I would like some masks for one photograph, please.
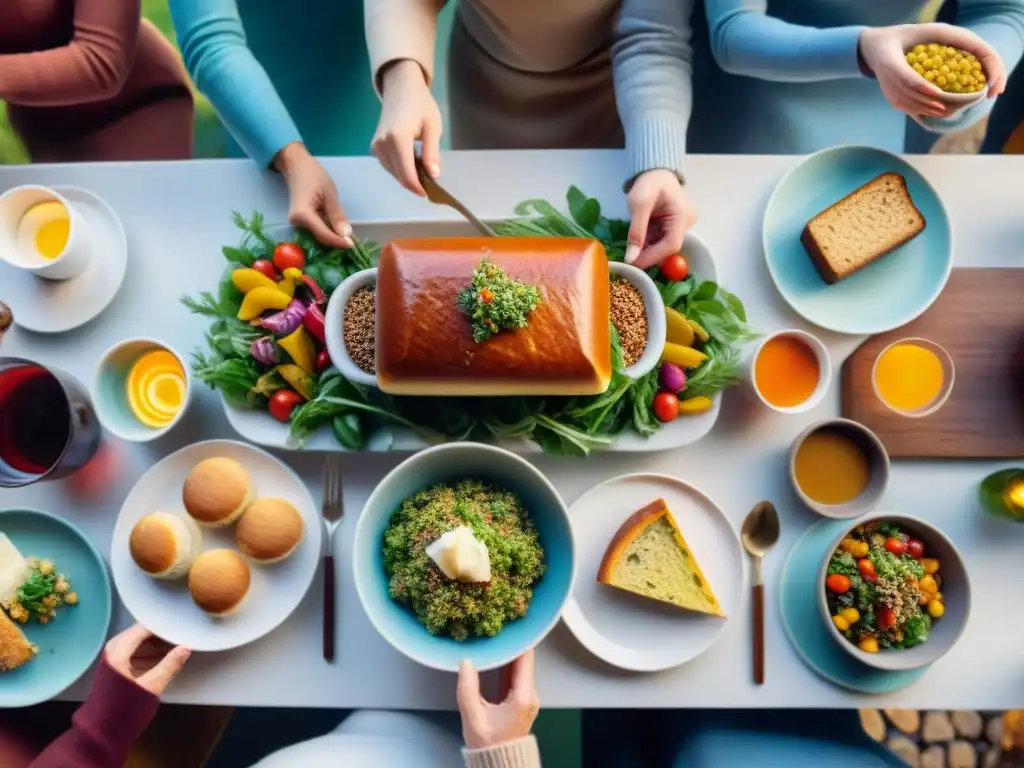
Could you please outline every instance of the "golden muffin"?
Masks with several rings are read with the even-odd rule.
[[[236,529],[236,541],[241,552],[256,563],[269,564],[280,562],[288,558],[299,546],[303,540],[305,531],[304,522],[300,513],[291,503],[279,498],[258,499],[249,506],[241,518]]]
[[[251,575],[248,564],[236,551],[225,549],[218,549],[205,552],[198,557],[189,573],[188,582],[189,590],[195,604],[206,613],[217,618],[228,616],[239,608],[249,591],[251,584]]]
[[[143,517],[134,525],[129,538],[129,547],[132,558],[138,567],[147,574],[156,578],[174,579],[186,576],[202,549],[202,534],[194,520],[177,514],[160,511]]]
[[[238,519],[254,499],[254,489],[248,473],[242,465],[233,459],[222,457],[213,457],[199,462],[187,476],[183,489],[183,504],[188,514],[201,525],[216,527],[229,525]]]

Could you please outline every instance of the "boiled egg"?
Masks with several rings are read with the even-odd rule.
[[[51,262],[62,254],[68,242],[71,224],[70,215],[65,205],[57,201],[46,201],[35,205],[26,212],[19,223],[17,234],[18,249],[27,255],[33,255]]]

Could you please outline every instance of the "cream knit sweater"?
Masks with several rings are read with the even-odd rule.
[[[682,176],[686,133],[691,107],[691,58],[689,19],[694,0],[459,0],[451,61],[452,111],[460,107],[457,94],[460,81],[466,85],[461,107],[470,113],[476,101],[484,102],[461,142],[459,130],[453,130],[453,147],[466,146],[495,146],[614,146],[614,130],[587,131],[603,115],[618,109],[630,162],[630,177],[655,167],[669,168]],[[364,0],[367,40],[375,83],[379,85],[382,68],[400,59],[417,61],[428,80],[432,79],[437,16],[445,0]],[[612,90],[600,85],[612,75],[606,71],[609,60],[614,79],[614,103],[599,104]]]

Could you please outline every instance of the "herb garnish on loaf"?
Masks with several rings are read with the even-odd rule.
[[[926,220],[912,200],[904,176],[894,172],[887,172],[876,177],[812,218],[801,233],[801,241],[822,278],[829,284],[834,284],[905,244],[922,232],[926,225]]]
[[[702,572],[694,556],[663,499],[657,499],[630,516],[614,536],[602,561],[597,580],[602,583],[645,597],[694,611],[724,617],[724,613]]]

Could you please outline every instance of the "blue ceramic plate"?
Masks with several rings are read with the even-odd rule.
[[[895,691],[914,683],[928,670],[929,666],[907,671],[883,671],[863,664],[841,649],[823,621],[818,602],[818,589],[817,576],[824,554],[838,536],[851,527],[848,520],[819,522],[810,528],[794,545],[783,568],[779,593],[779,602],[782,620],[787,634],[799,655],[815,672],[833,683],[859,692],[879,694]]]
[[[553,486],[535,466],[506,450],[482,444],[460,442],[443,444],[417,452],[399,464],[374,489],[357,521],[353,541],[353,573],[360,601],[373,626],[393,647],[418,663],[443,671],[457,672],[461,659],[469,659],[481,672],[502,667],[540,643],[558,621],[563,606],[572,591],[575,574],[575,543],[566,507]],[[476,637],[463,642],[429,634],[414,614],[389,596],[389,579],[383,561],[383,536],[393,514],[408,497],[439,483],[451,483],[465,478],[479,479],[518,495],[535,524],[545,553],[546,571],[536,585],[525,616],[506,623],[494,637]]]
[[[919,172],[897,155],[869,147],[846,146],[827,149],[810,155],[779,182],[769,201],[763,224],[763,245],[769,271],[781,295],[800,316],[823,328],[848,334],[877,334],[901,327],[923,313],[941,293],[951,270],[953,257],[951,228],[948,215],[935,189]],[[883,172],[897,172],[906,179],[910,195],[928,223],[923,232],[910,242],[840,282],[830,286],[821,279],[799,239],[804,226],[815,215]]]
[[[67,575],[80,598],[79,605],[61,607],[55,620],[45,625],[31,622],[23,628],[29,640],[39,647],[38,657],[11,672],[0,674],[0,709],[30,706],[53,698],[77,681],[96,659],[105,644],[111,617],[111,585],[102,556],[76,527],[48,513],[31,510],[0,510],[0,528],[25,557],[36,556],[52,560],[59,571]]]

